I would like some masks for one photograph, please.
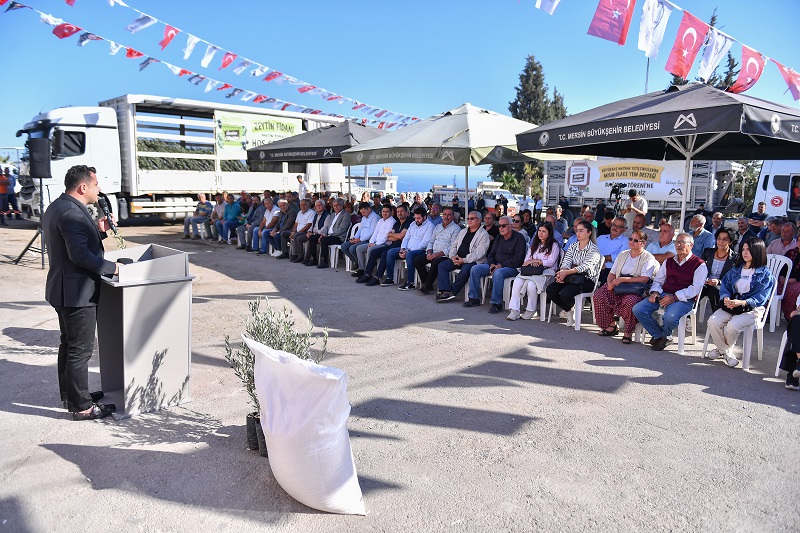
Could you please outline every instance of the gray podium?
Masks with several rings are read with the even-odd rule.
[[[150,244],[106,253],[105,258],[112,261],[127,257],[135,262],[119,266],[119,277],[102,279],[97,321],[101,381],[105,396],[102,402],[117,404],[116,418],[124,418],[140,413],[153,411],[190,401],[191,327],[192,278],[189,274],[188,255],[184,252],[158,245]]]

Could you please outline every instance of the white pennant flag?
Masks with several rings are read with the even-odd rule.
[[[184,51],[184,60],[188,60],[192,53],[196,45],[200,39],[190,34],[188,34],[187,44],[183,51]]]
[[[715,28],[711,27],[706,39],[706,48],[698,71],[698,75],[704,82],[708,79],[732,46],[733,39],[720,32]]]
[[[117,4],[123,7],[129,7],[124,1],[120,0],[108,0],[109,5],[112,7],[116,4]]]
[[[220,84],[220,82],[212,79],[209,79],[206,86],[204,90],[205,93],[209,92],[213,89]]]
[[[110,55],[115,55],[119,52],[122,47],[122,45],[111,41],[109,41],[110,47]]]
[[[145,14],[143,14],[133,22],[128,25],[126,29],[132,33],[135,33],[152,25],[156,23],[158,20]]]
[[[257,93],[250,91],[244,91],[241,98],[242,101],[248,102],[257,96]]]
[[[251,72],[251,76],[260,76],[264,74],[269,70],[268,67],[262,65],[252,71]]]
[[[536,0],[535,7],[540,10],[544,11],[550,15],[552,15],[561,0]]]
[[[235,74],[240,75],[247,67],[251,65],[251,62],[248,60],[243,60],[233,71]]]
[[[55,17],[51,15],[42,13],[40,17],[40,21],[51,26],[56,26],[62,24],[63,20]]]
[[[208,67],[216,52],[219,48],[213,45],[209,44],[203,58],[201,62],[202,67],[206,68]]]
[[[180,73],[181,69],[180,67],[164,62],[163,64],[173,72],[173,74],[177,75]]]
[[[660,46],[663,40],[664,34],[667,26],[667,22],[672,12],[673,6],[663,0],[645,0],[641,19],[638,43],[638,49],[644,51],[646,57],[651,59],[657,57]]]

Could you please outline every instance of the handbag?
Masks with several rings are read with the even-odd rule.
[[[648,294],[652,284],[651,282],[633,282],[631,283],[625,283],[615,286],[613,290],[615,295],[623,295],[632,294],[642,296]]]
[[[720,309],[732,315],[738,315],[743,314],[747,312],[752,311],[752,307],[748,304],[741,306],[737,306],[731,309],[725,306],[720,302],[721,306]],[[730,299],[738,300],[743,299],[741,294],[735,293]]]
[[[527,276],[542,275],[544,272],[544,265],[537,266],[529,265],[523,265],[520,269],[520,274],[523,276]]]
[[[564,283],[578,285],[583,285],[587,281],[587,277],[586,273],[574,273],[576,274],[571,274],[565,277]]]

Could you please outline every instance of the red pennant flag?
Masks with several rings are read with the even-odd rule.
[[[342,99],[342,96],[337,95],[333,95],[333,96],[327,98],[328,101],[333,101]]]
[[[727,91],[734,93],[741,93],[752,87],[759,79],[763,71],[765,64],[764,57],[758,52],[744,45],[742,47],[742,54],[741,65],[743,65],[736,81]]]
[[[180,69],[179,74],[178,72],[179,77],[186,75],[193,74],[192,71],[191,71],[184,69]]]
[[[217,70],[221,70],[227,67],[236,59],[237,55],[230,52],[226,52],[222,58],[221,67]]]
[[[360,104],[360,103],[358,104],[351,109],[356,110],[357,110],[362,108],[366,106],[366,104]]]
[[[233,87],[233,86],[227,83],[222,84],[217,90],[225,90]]]
[[[71,36],[80,31],[81,31],[81,28],[67,23],[63,23],[55,27],[51,32],[60,39],[63,39]]]
[[[772,59],[778,68],[781,74],[788,86],[788,89],[791,93],[795,101],[800,100],[800,74],[791,69],[784,66],[780,63]]]
[[[322,111],[320,110],[313,110],[309,113],[313,115],[314,115],[322,113]]]
[[[253,99],[253,103],[260,103],[266,101],[268,97],[264,95],[258,95]]]
[[[161,47],[163,51],[170,43],[180,31],[176,28],[169,25],[165,25],[164,38],[158,43]]]
[[[72,7],[74,7],[75,0],[65,0],[66,4],[67,4]]]
[[[293,104],[289,103],[284,103],[281,108],[282,111],[284,111]]]
[[[626,40],[633,13],[635,6],[635,0],[600,0],[594,16],[587,32],[588,35],[591,35],[624,45]]]
[[[126,48],[126,57],[131,58],[135,58],[142,57],[144,54],[135,50],[135,49],[130,48]]]
[[[272,81],[281,76],[282,76],[282,73],[277,71],[273,71],[269,73],[268,73],[263,80],[268,82]]]
[[[298,92],[303,93],[305,93],[312,90],[316,88],[316,86],[311,85],[308,85],[298,88]]]
[[[665,70],[670,73],[686,79],[698,52],[704,43],[709,28],[708,25],[688,12],[684,11],[683,17],[672,50],[665,66]]]
[[[7,0],[0,0],[0,6],[2,6],[9,1]]]

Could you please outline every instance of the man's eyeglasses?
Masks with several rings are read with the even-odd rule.
[[[689,246],[691,244],[687,241],[675,241],[675,245],[685,246]]]
[[[509,226],[509,224],[499,224],[498,226],[499,228],[503,228]]]
[[[613,224],[612,225],[613,228],[621,229],[625,229],[626,226],[625,225]]]
[[[469,220],[480,220],[480,218],[478,217],[471,216],[466,218]]]

